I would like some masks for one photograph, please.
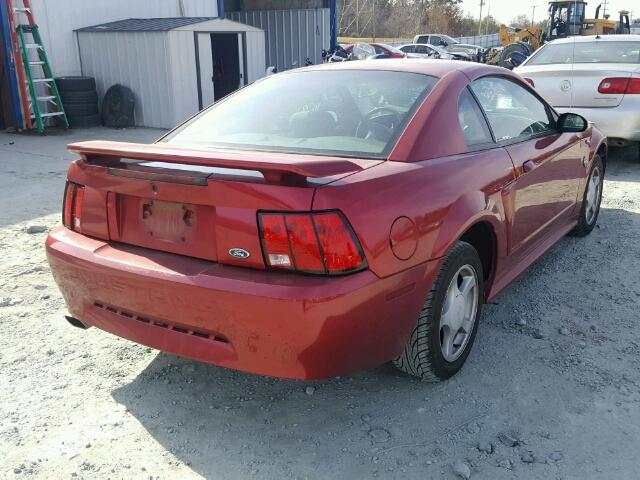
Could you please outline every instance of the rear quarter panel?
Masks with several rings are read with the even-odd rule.
[[[411,163],[390,161],[317,190],[313,205],[314,209],[338,208],[346,214],[362,244],[371,270],[380,277],[385,277],[432,259],[442,257],[469,227],[480,221],[486,221],[491,225],[498,240],[498,257],[504,255],[506,239],[502,190],[514,177],[513,163],[504,149],[497,148],[481,152],[463,154]],[[409,234],[417,244],[414,255],[404,261],[394,255],[390,241],[391,226],[398,217],[408,217],[415,226]]]

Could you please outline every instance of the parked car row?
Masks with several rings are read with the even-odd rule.
[[[559,112],[572,111],[580,114],[596,125],[608,138],[609,145],[624,146],[632,142],[640,142],[640,35],[611,35],[605,36],[575,37],[556,40],[545,45],[534,53],[519,67],[514,70],[536,89]]]
[[[331,52],[323,52],[323,56],[325,60],[331,63],[352,60],[383,59],[396,58],[421,58],[472,61],[474,57],[464,51],[451,51],[439,46],[424,44],[408,44],[397,47],[382,43],[357,43],[342,45]]]

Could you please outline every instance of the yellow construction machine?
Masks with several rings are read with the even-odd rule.
[[[517,63],[531,54],[546,42],[559,38],[574,36],[604,35],[630,33],[629,11],[619,11],[619,21],[610,19],[609,15],[604,15],[600,19],[601,5],[596,8],[594,19],[585,18],[587,2],[574,0],[550,0],[549,5],[548,27],[544,30],[540,27],[516,28],[501,25],[499,35],[501,47],[495,48],[486,54],[486,63],[499,65],[508,68],[513,68]]]

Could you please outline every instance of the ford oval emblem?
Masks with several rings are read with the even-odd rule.
[[[244,249],[240,248],[231,248],[228,253],[232,256],[232,257],[240,259],[245,259],[249,257],[250,256],[250,252]]]

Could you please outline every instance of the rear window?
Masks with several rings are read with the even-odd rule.
[[[434,77],[415,73],[365,70],[359,71],[328,71],[286,72],[268,77],[230,96],[206,110],[167,136],[163,141],[170,144],[302,153],[370,158],[386,157],[414,111],[438,80]]]
[[[549,44],[532,56],[526,65],[571,64],[572,63],[580,64],[597,63],[617,63],[636,64],[640,63],[640,41],[596,41],[592,42],[562,43],[554,44]]]

